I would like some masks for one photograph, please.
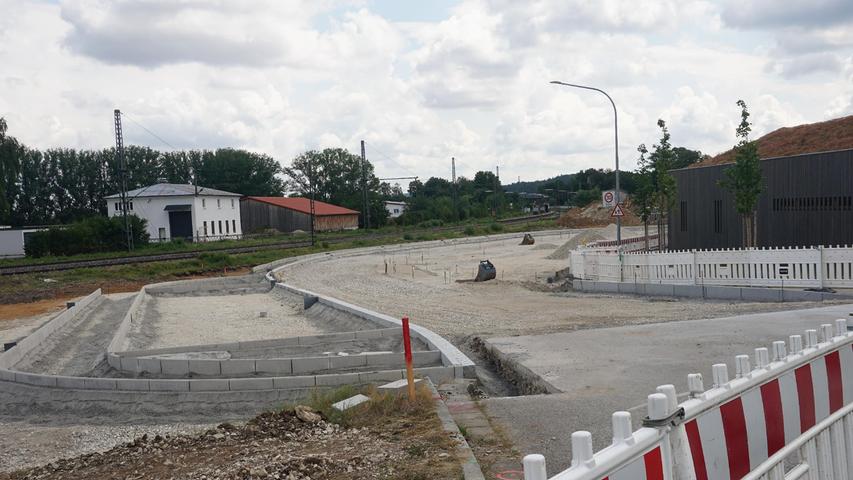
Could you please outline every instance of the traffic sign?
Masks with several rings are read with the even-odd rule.
[[[624,216],[624,213],[621,204],[617,204],[613,209],[610,216],[613,217],[620,217]]]
[[[615,192],[611,190],[602,192],[602,206],[606,208],[612,208],[615,204]]]

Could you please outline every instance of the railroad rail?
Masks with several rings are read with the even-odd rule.
[[[238,247],[230,247],[146,255],[137,255],[109,258],[85,260],[73,260],[40,264],[8,266],[0,266],[0,276],[29,273],[48,272],[84,268],[133,264],[196,258],[206,253],[246,253],[267,250],[288,249],[301,248],[311,246],[311,242],[306,240]],[[332,244],[341,243],[354,240],[374,240],[398,236],[398,232],[384,233],[369,234],[357,237],[349,236],[341,236],[322,239],[322,241]],[[497,223],[510,225],[552,218],[558,214],[552,213],[498,220]],[[438,231],[463,231],[466,225],[458,226],[438,227],[412,231],[413,234]]]

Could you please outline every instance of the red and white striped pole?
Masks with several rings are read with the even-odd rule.
[[[405,315],[402,319],[403,337],[407,375],[408,389],[409,400],[416,398],[415,397],[413,362],[409,325],[409,318]]]

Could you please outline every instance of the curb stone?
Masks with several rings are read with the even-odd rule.
[[[453,419],[446,405],[431,380],[427,378],[427,384],[436,403],[436,412],[440,419],[444,430],[448,432],[456,438],[459,442],[457,449],[459,456],[462,460],[463,474],[465,480],[485,480],[479,464],[472,450]]]

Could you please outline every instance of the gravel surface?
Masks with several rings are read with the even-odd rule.
[[[37,348],[32,351],[17,364],[15,368],[20,370],[46,374],[79,376],[88,374],[102,357],[116,329],[133,301],[133,294],[122,293],[103,296],[88,306],[63,328],[53,334]]]
[[[729,316],[740,313],[811,307],[815,303],[729,303],[721,301],[677,300],[621,295],[586,294],[548,291],[547,277],[568,266],[568,260],[548,258],[553,251],[518,245],[519,239],[486,242],[478,244],[440,246],[426,249],[413,244],[410,250],[392,255],[374,254],[349,257],[340,256],[302,263],[284,270],[283,275],[288,283],[397,317],[408,315],[414,322],[456,341],[471,335],[500,336],[539,334],[583,328]],[[473,279],[479,260],[489,258],[497,268],[497,279],[486,282],[456,282]],[[536,241],[541,244],[563,245],[573,240],[567,235],[536,235]],[[625,236],[641,234],[642,228],[622,229]],[[384,274],[384,261],[390,262],[389,274]],[[595,234],[610,234],[609,229],[598,229]]]

